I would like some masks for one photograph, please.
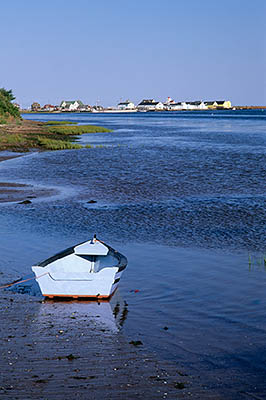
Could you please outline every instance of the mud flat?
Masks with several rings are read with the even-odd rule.
[[[22,184],[16,183],[4,182],[0,182],[0,203],[13,202],[21,202],[21,204],[30,204],[32,199],[51,196],[57,192],[51,189],[39,189],[31,185]]]
[[[0,395],[1,399],[114,399],[167,399],[191,398],[192,394],[189,388],[189,378],[172,365],[158,361],[140,345],[134,344],[120,332],[116,332],[101,321],[100,311],[93,316],[88,314],[87,306],[76,302],[74,311],[70,303],[46,302],[26,295],[0,290],[0,314],[2,322],[0,326]],[[4,277],[0,277],[1,283]]]
[[[58,193],[57,191],[52,189],[46,188],[41,188],[28,184],[24,184],[13,182],[0,182],[0,203],[15,202],[20,202],[23,204],[30,204],[32,199],[40,198],[45,197],[49,197],[53,195]],[[24,154],[13,154],[10,152],[0,152],[0,162],[2,162],[10,159],[19,157]]]

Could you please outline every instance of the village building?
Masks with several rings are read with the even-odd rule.
[[[216,109],[217,105],[216,101],[206,101],[205,104],[208,110],[209,109]]]
[[[101,112],[105,109],[104,108],[103,106],[97,104],[97,105],[92,106],[92,112]]]
[[[187,108],[185,109],[192,110],[204,110],[208,109],[208,108],[203,101],[193,101],[191,102],[187,102],[186,105],[187,103]]]
[[[164,110],[164,106],[162,102],[157,102],[153,99],[144,99],[138,104],[137,109],[139,111],[159,111]]]
[[[232,107],[231,102],[232,101],[216,101],[217,105],[217,109],[228,109]]]
[[[35,103],[32,103],[31,107],[31,111],[32,111],[36,112],[41,110],[41,107],[39,103],[37,102],[33,102]]]
[[[169,96],[164,104],[167,108],[168,105],[175,104],[175,101],[170,97]]]
[[[92,107],[90,105],[86,105],[82,104],[83,105],[79,105],[77,111],[82,112],[90,112],[92,111]]]
[[[83,103],[79,100],[76,100],[72,101],[63,101],[60,103],[60,107],[62,111],[77,111],[79,106],[83,106]]]
[[[224,101],[209,101],[205,102],[205,106],[206,105],[208,109],[228,109],[232,107],[230,101],[226,101],[222,100]]]
[[[187,109],[187,105],[186,102],[176,102],[169,104],[167,107],[168,110],[171,111],[176,111],[185,110]]]
[[[42,107],[42,111],[47,112],[51,112],[56,110],[58,108],[55,106],[50,104],[46,104]]]
[[[134,110],[136,108],[133,102],[132,102],[128,100],[124,101],[126,102],[120,102],[117,106],[118,109],[121,110]]]

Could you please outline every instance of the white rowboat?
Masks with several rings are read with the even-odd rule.
[[[127,265],[127,261],[126,257],[95,237],[92,240],[84,242],[75,246],[71,247],[32,267],[33,272],[34,272],[41,291],[44,296],[49,298],[60,297],[84,298],[107,299],[111,297],[117,288],[122,274]]]

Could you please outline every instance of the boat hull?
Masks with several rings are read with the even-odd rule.
[[[68,280],[66,279],[54,279],[52,274],[49,270],[45,275],[42,267],[31,267],[36,276],[36,279],[40,287],[42,294],[46,297],[71,297],[75,298],[79,297],[104,298],[109,298],[113,294],[117,287],[122,274],[122,272],[118,273],[118,268],[110,268],[106,269],[89,279]]]
[[[80,254],[80,249],[81,245],[78,245],[66,250],[37,265],[32,267],[33,272],[34,272],[41,291],[44,296],[49,298],[58,297],[86,298],[95,299],[108,299],[113,295],[117,288],[123,272],[127,265],[127,261],[125,257],[110,247],[106,245],[107,251],[107,255],[93,255],[93,259],[87,250],[87,254]],[[85,249],[87,244],[92,242],[83,242]]]

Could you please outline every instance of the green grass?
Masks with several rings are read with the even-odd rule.
[[[266,271],[266,256],[261,254],[256,254],[250,255],[249,253],[248,260],[249,270],[261,270]]]
[[[83,148],[83,146],[78,144],[72,143],[69,141],[52,139],[45,137],[38,136],[38,144],[42,147],[48,150],[58,150],[75,149],[79,149]]]
[[[76,125],[77,123],[78,122],[68,121],[46,121],[48,122],[44,122],[44,125],[48,126],[53,125],[72,125],[72,124]]]
[[[7,124],[7,120],[4,118],[0,116],[0,125],[3,124]]]
[[[51,126],[47,128],[50,133],[68,135],[78,135],[88,133],[110,132],[112,132],[112,130],[102,127],[90,125],[80,125],[76,126]]]
[[[0,136],[0,149],[3,150],[9,149],[10,150],[15,150],[28,151],[35,148],[46,150],[61,150],[72,149],[93,148],[92,144],[82,145],[75,142],[82,133],[109,132],[112,131],[103,127],[88,125],[74,125],[76,124],[68,121],[50,121],[46,123],[41,123],[39,129],[28,132],[25,129],[20,132],[20,127],[23,123],[23,121],[17,120],[12,125],[7,122],[8,131],[6,133],[4,125],[1,127]],[[96,145],[97,148],[105,147],[102,145]],[[16,134],[16,126],[19,128]]]
[[[0,137],[0,146],[19,146],[25,144],[25,138],[23,135],[15,134],[11,135],[7,135],[1,134]]]

